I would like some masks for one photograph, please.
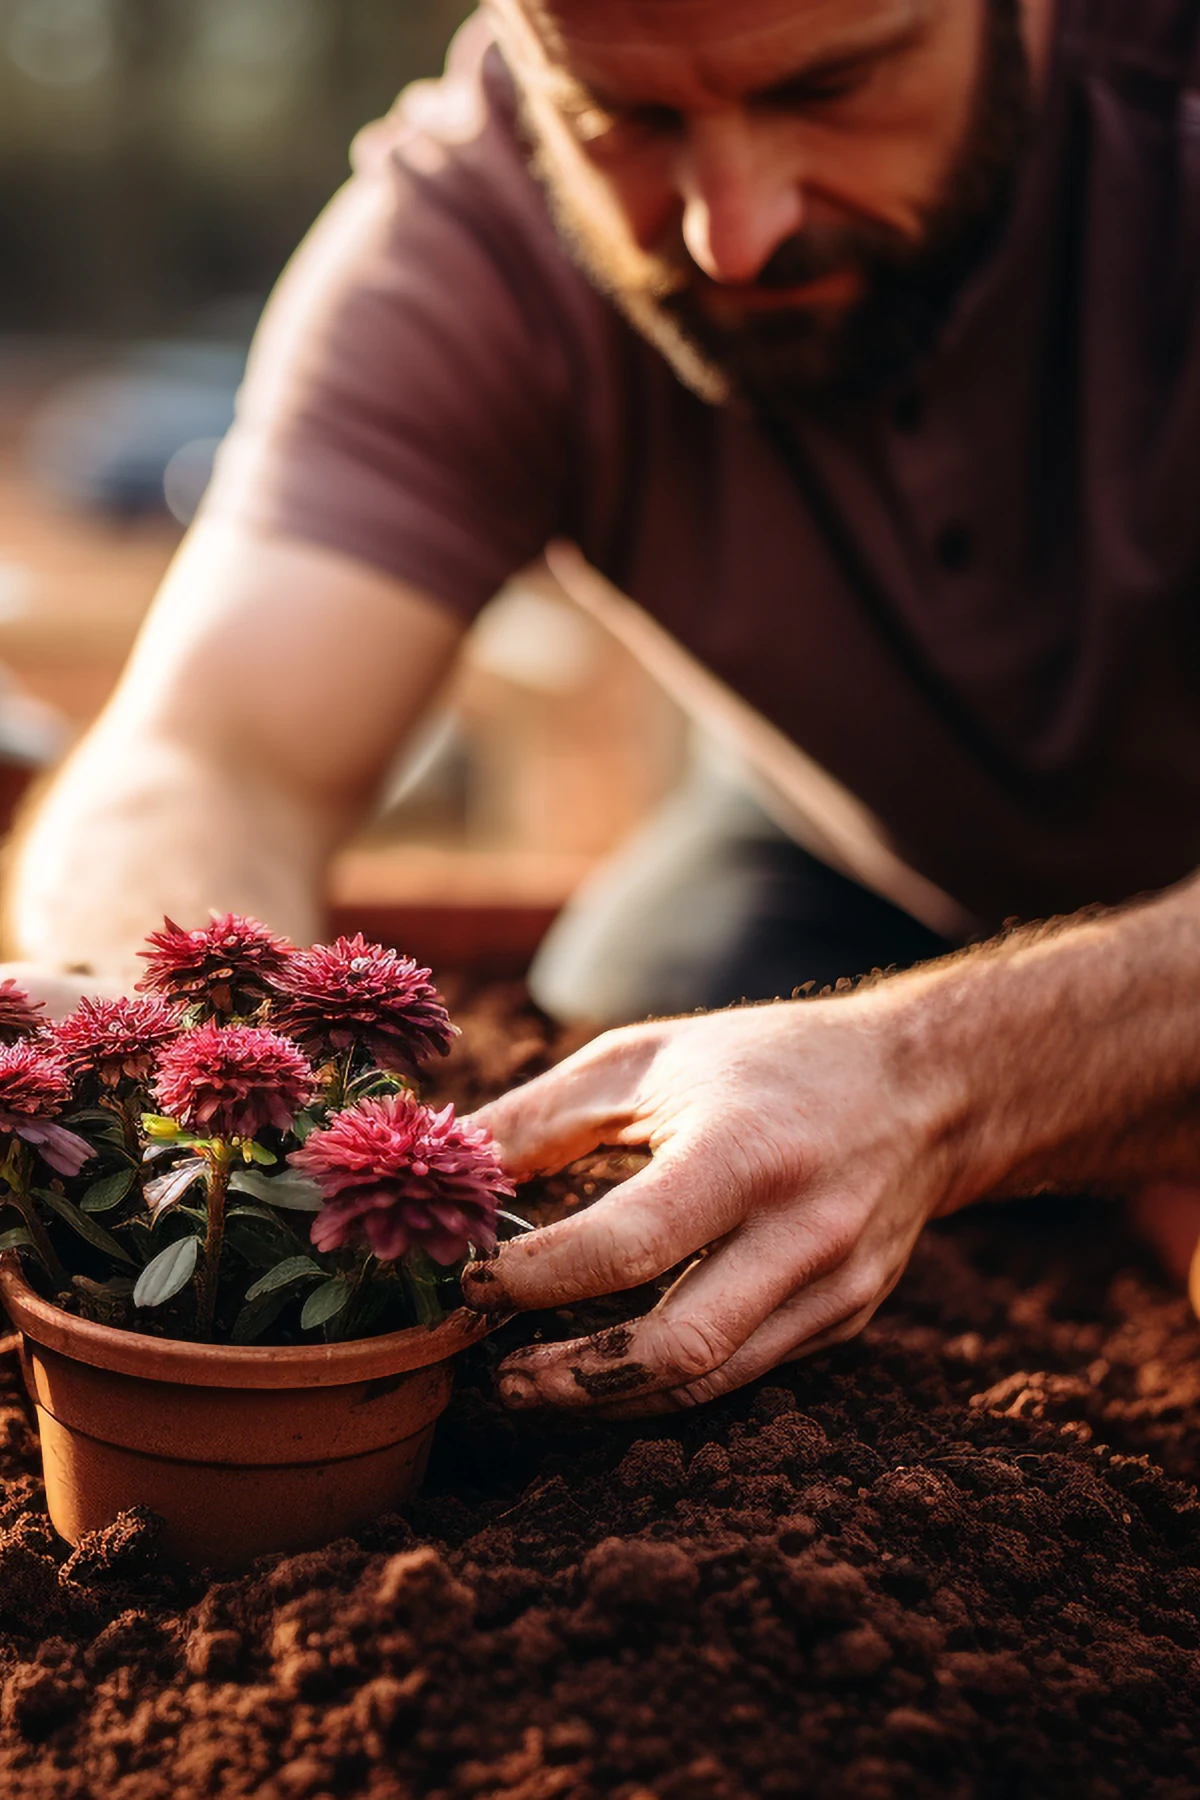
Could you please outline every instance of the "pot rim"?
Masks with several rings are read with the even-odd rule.
[[[235,1346],[150,1337],[76,1317],[38,1296],[25,1279],[17,1250],[0,1252],[0,1294],[17,1329],[43,1347],[92,1366],[137,1378],[219,1388],[270,1389],[349,1385],[432,1366],[485,1337],[494,1322],[461,1306],[436,1328],[419,1326],[375,1337],[307,1346]]]

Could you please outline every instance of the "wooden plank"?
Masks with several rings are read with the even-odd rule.
[[[362,931],[369,940],[394,946],[434,970],[454,969],[496,979],[520,978],[526,972],[539,943],[557,915],[557,906],[481,905],[429,905],[377,902],[348,902],[330,908],[329,927],[332,935]]]

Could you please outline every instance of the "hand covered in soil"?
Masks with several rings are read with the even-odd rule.
[[[508,1173],[518,1179],[557,1170],[600,1145],[649,1145],[654,1155],[647,1167],[581,1214],[505,1245],[497,1260],[469,1269],[463,1283],[468,1303],[486,1312],[556,1306],[637,1286],[695,1258],[648,1316],[594,1337],[517,1352],[501,1368],[501,1396],[512,1406],[556,1404],[631,1414],[691,1405],[731,1390],[785,1361],[853,1336],[896,1284],[926,1220],[957,1205],[952,1151],[953,1082],[916,1064],[899,1008],[886,987],[832,1000],[784,1003],[642,1025],[607,1033],[553,1070],[480,1111],[472,1120],[493,1132]]]

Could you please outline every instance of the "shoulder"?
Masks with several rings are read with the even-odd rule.
[[[1093,0],[1059,0],[1058,40],[1062,55],[1079,72],[1147,80],[1166,95],[1172,88],[1200,86],[1200,0],[1107,0],[1100,6]],[[1153,94],[1142,88],[1138,96],[1153,105]]]
[[[442,76],[414,81],[402,91],[389,112],[357,133],[351,158],[358,173],[371,174],[402,167],[431,179],[498,154],[507,162],[520,161],[516,90],[483,15],[476,13],[467,20],[451,42]]]
[[[484,17],[477,13],[467,21],[453,40],[442,77],[415,82],[402,93],[389,114],[360,131],[352,152],[356,183],[380,183],[396,192],[398,207],[410,224],[423,215],[431,227],[489,248],[511,281],[544,291],[548,285],[559,298],[584,309],[603,305],[572,261],[559,238],[521,130],[516,88]]]

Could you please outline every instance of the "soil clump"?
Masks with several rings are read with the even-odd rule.
[[[597,1428],[506,1416],[491,1400],[491,1370],[508,1347],[628,1318],[633,1304],[514,1321],[466,1362],[418,1504],[312,1554],[264,1561],[240,1579],[177,1578],[158,1563],[154,1518],[128,1514],[69,1553],[48,1526],[15,1356],[0,1354],[0,1790],[12,1800],[185,1800],[250,1795],[259,1800],[735,1800],[744,1795],[817,1800],[1086,1796],[1091,1800],[1182,1800],[1200,1793],[1200,1330],[1105,1204],[1046,1202],[972,1212],[928,1232],[896,1294],[859,1340],[669,1422]],[[444,1073],[444,1091],[466,1105],[545,1064],[551,1050],[541,1022],[511,991],[455,1004],[465,1034]],[[581,1204],[629,1163],[612,1156],[521,1198],[540,1213]]]

